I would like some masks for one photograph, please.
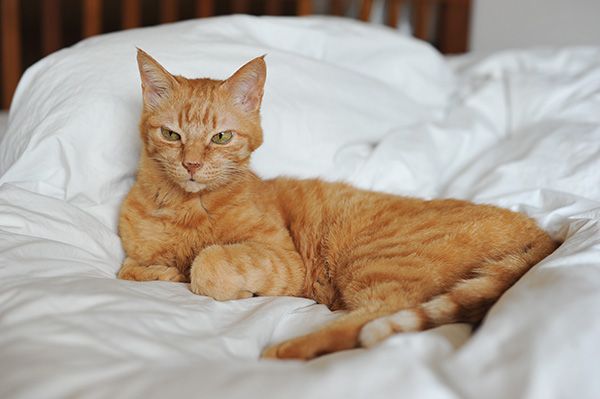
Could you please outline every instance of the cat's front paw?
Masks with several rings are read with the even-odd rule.
[[[183,274],[182,274],[178,268],[160,265],[143,266],[130,258],[126,258],[120,271],[119,272],[117,277],[120,279],[136,281],[153,281],[157,280],[175,282],[189,282],[188,278]]]
[[[196,294],[208,296],[220,301],[249,298],[255,295],[252,292],[246,289],[244,276],[237,272],[234,267],[227,262],[224,248],[216,245],[205,249],[198,255],[192,264],[190,272],[190,290]]]
[[[174,282],[187,282],[187,277],[180,272],[178,268],[159,265],[152,265],[147,267],[146,273],[150,280],[154,280]]]

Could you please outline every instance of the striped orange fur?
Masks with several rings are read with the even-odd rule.
[[[267,69],[263,57],[250,61],[227,80],[189,79],[172,75],[140,49],[138,55],[144,102],[140,130],[143,147],[137,180],[122,206],[119,230],[127,256],[117,277],[138,281],[159,280],[189,282],[192,292],[225,301],[258,295],[267,296],[285,295],[306,297],[348,313],[313,333],[275,345],[264,352],[263,357],[308,359],[330,352],[374,344],[396,332],[421,330],[448,323],[478,322],[493,303],[532,266],[554,251],[557,245],[531,218],[504,209],[455,200],[423,200],[360,190],[347,184],[283,178],[263,181],[249,170],[250,155],[263,142],[259,111]]]

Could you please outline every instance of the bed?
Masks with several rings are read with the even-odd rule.
[[[225,15],[97,35],[47,56],[26,70],[12,99],[9,122],[0,138],[0,397],[5,398],[482,398],[598,398],[600,394],[600,111],[600,47],[539,48],[480,55],[445,56],[428,43],[379,25],[337,17],[316,16],[302,17]],[[119,205],[134,181],[140,147],[137,129],[141,107],[140,83],[135,61],[136,47],[144,49],[173,73],[191,77],[225,78],[248,60],[267,53],[268,76],[262,110],[266,143],[253,155],[252,168],[263,178],[285,175],[341,180],[369,189],[425,198],[458,198],[502,206],[529,215],[563,244],[556,252],[536,266],[501,297],[476,329],[459,323],[417,333],[396,334],[372,348],[343,351],[307,362],[260,360],[261,351],[272,344],[313,330],[340,315],[306,298],[259,297],[222,303],[190,293],[187,283],[134,282],[115,279],[124,255],[117,232]]]

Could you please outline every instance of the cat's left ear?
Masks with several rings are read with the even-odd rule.
[[[248,112],[254,112],[259,111],[264,91],[264,86],[266,79],[266,66],[264,55],[249,62],[243,66],[232,76],[224,82],[222,87],[234,98],[236,102],[244,108]]]

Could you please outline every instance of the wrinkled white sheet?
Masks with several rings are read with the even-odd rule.
[[[279,18],[234,16],[128,31],[96,37],[49,56],[28,70],[17,89],[7,134],[0,141],[0,398],[173,398],[177,397],[318,398],[600,398],[600,105],[600,48],[552,48],[445,59],[428,45],[386,29],[350,21],[321,18]],[[358,349],[329,355],[307,363],[259,360],[259,353],[268,345],[312,330],[338,315],[307,299],[262,297],[221,303],[190,293],[186,284],[162,282],[128,282],[114,278],[124,255],[116,231],[119,204],[133,182],[140,148],[137,126],[141,105],[140,85],[135,58],[136,45],[151,54],[171,72],[191,77],[225,78],[248,60],[267,53],[268,78],[263,106],[265,145],[253,156],[253,168],[265,178],[282,174],[350,181],[362,187],[421,197],[455,197],[496,204],[529,214],[564,244],[550,257],[530,271],[498,301],[476,333],[464,325],[450,325],[422,333],[398,334],[369,350]]]

